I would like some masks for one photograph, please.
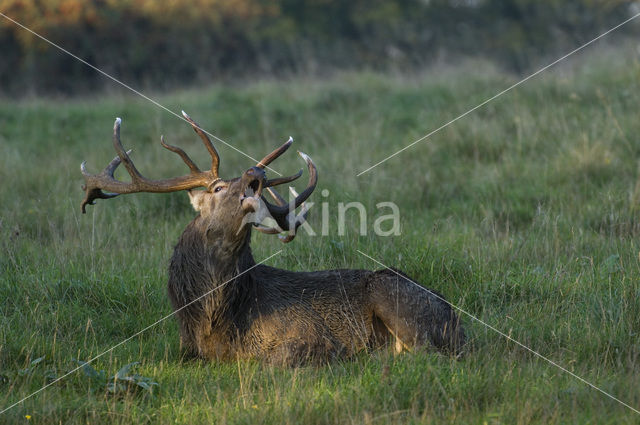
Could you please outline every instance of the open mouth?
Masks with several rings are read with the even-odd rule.
[[[254,179],[253,181],[249,183],[247,190],[253,191],[251,192],[253,193],[257,193],[261,188],[261,183],[258,179]]]
[[[257,212],[260,202],[260,198],[262,190],[263,184],[259,179],[253,179],[247,186],[243,194],[240,198],[241,206],[243,210],[247,213],[253,212]]]

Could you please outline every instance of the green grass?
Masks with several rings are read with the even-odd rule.
[[[257,158],[293,135],[298,148],[311,155],[319,168],[320,179],[310,223],[319,232],[322,201],[330,204],[329,236],[300,236],[284,247],[272,236],[254,234],[254,256],[259,260],[283,249],[269,264],[295,270],[347,267],[378,268],[355,250],[359,249],[444,294],[454,304],[636,408],[640,408],[640,216],[640,119],[640,65],[629,49],[602,59],[595,57],[535,78],[359,178],[357,173],[517,81],[478,64],[403,77],[348,73],[328,81],[263,82],[230,88],[216,87],[158,96],[160,102],[176,112],[183,108],[208,130]],[[123,117],[122,139],[142,173],[155,178],[183,174],[187,167],[159,145],[160,133],[205,163],[206,153],[188,125],[137,97],[116,94],[77,100],[0,101],[0,410],[11,405],[77,365],[73,359],[88,360],[171,312],[165,289],[168,260],[182,229],[194,217],[185,194],[139,194],[100,202],[81,215],[80,162],[86,159],[90,170],[99,171],[114,155],[110,140],[114,117]],[[384,350],[320,367],[280,369],[253,362],[218,364],[182,359],[175,320],[168,319],[97,360],[93,366],[111,376],[127,363],[141,362],[136,372],[160,384],[151,394],[140,390],[113,395],[78,371],[1,415],[0,423],[49,423],[431,423],[639,423],[639,415],[464,315],[470,339],[468,355],[457,361],[428,350],[396,356]],[[338,236],[336,203],[357,200],[367,205],[371,232],[378,202],[393,201],[401,208],[402,235],[395,237],[358,236],[356,215],[350,215],[346,235]],[[217,142],[222,157],[221,174],[231,178],[252,165],[252,161]],[[303,164],[292,152],[273,164],[281,173],[293,173]],[[44,355],[44,360],[26,372],[30,362]]]

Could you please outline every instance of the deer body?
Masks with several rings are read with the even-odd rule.
[[[293,365],[309,361],[324,361],[340,356],[348,356],[364,349],[373,349],[395,340],[397,350],[414,346],[430,344],[446,351],[457,352],[464,344],[464,334],[451,307],[432,293],[421,289],[396,272],[346,269],[311,272],[295,272],[255,264],[250,248],[251,229],[247,230],[243,238],[236,238],[237,246],[220,246],[217,239],[208,241],[206,219],[199,216],[187,227],[176,246],[169,268],[168,294],[179,321],[182,345],[194,355],[213,360],[226,360],[238,358],[260,358],[272,363]]]
[[[139,173],[122,147],[119,136],[120,119],[115,120],[114,145],[118,155],[99,175],[88,174],[82,164],[87,193],[81,208],[99,198],[111,198],[120,193],[147,192],[164,192],[187,189],[193,206],[199,214],[186,228],[176,246],[169,267],[168,295],[178,320],[182,345],[191,353],[210,360],[224,360],[240,358],[258,358],[272,363],[293,365],[311,361],[326,361],[339,356],[348,356],[362,350],[379,347],[395,340],[397,350],[430,344],[443,351],[458,354],[464,345],[464,332],[450,304],[439,294],[421,287],[400,272],[393,270],[372,271],[347,269],[311,272],[294,272],[256,264],[250,249],[252,227],[269,234],[289,232],[280,239],[288,243],[307,216],[304,201],[314,189],[317,181],[316,167],[309,157],[301,153],[309,169],[309,182],[306,189],[288,204],[272,187],[297,179],[303,173],[267,181],[263,168],[290,147],[291,139],[237,178],[225,180],[218,177],[218,155],[210,141],[196,123],[184,114],[204,142],[212,157],[212,170],[202,172],[181,149],[163,143],[164,147],[180,155],[191,171],[190,175],[159,181],[148,180]],[[263,217],[266,210],[278,225],[271,229],[246,220],[251,212]],[[113,172],[123,162],[132,178],[132,183],[116,181]],[[275,199],[276,205],[269,203],[262,195],[263,188]],[[293,212],[301,205],[303,210],[298,216]],[[204,186],[207,190],[189,190]],[[106,194],[103,189],[115,192]]]

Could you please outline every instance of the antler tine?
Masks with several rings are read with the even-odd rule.
[[[273,161],[281,155],[290,147],[293,142],[293,138],[289,136],[289,139],[284,144],[273,151],[267,155],[261,160],[256,164],[256,167],[263,169],[267,166]]]
[[[271,179],[266,181],[265,187],[271,187],[283,184],[288,183],[297,179],[303,174],[302,168],[299,172],[293,175],[287,177],[283,177]]]
[[[304,153],[300,151],[298,153],[307,164],[308,169],[309,173],[309,178],[307,186],[303,192],[295,198],[295,206],[296,208],[309,197],[314,190],[317,184],[317,170],[315,165],[310,157]]]
[[[201,171],[197,166],[185,152],[181,148],[167,144],[164,140],[164,136],[161,134],[161,143],[163,147],[179,155],[185,163],[190,169],[192,174],[200,173]]]
[[[112,177],[114,176],[115,169],[121,164],[121,160],[119,156],[116,156],[105,168],[102,173]],[[83,175],[90,175],[86,169],[86,161],[81,162],[81,171]],[[125,153],[128,155],[132,152],[132,148]]]
[[[120,136],[121,118],[116,118],[114,125],[114,133],[112,138],[114,147],[117,153],[128,172],[134,181],[143,179],[142,175],[139,172],[133,163],[128,154],[132,150],[128,151],[125,151],[120,140]],[[113,170],[118,166],[116,165]]]
[[[121,161],[120,157],[116,156],[107,166],[103,171],[104,172],[113,177],[114,175],[115,169],[120,165]],[[85,162],[84,161],[81,165],[81,169],[84,175],[85,173],[86,175],[86,170],[84,166]],[[126,151],[127,156],[132,152],[132,148],[131,150]]]
[[[185,111],[181,111],[184,117],[192,126],[195,132],[199,135],[208,151],[212,159],[212,164],[211,171],[216,179],[218,177],[219,163],[219,156],[217,151],[207,134],[201,128]]]

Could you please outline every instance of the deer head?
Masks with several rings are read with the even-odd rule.
[[[120,140],[121,119],[117,118],[114,125],[113,144],[117,155],[101,173],[94,175],[87,172],[85,162],[80,165],[85,182],[85,197],[81,203],[82,212],[86,213],[86,204],[93,205],[96,199],[108,199],[123,194],[142,192],[164,193],[184,190],[188,190],[192,205],[199,213],[208,233],[211,237],[222,238],[229,242],[244,240],[251,223],[259,231],[269,234],[279,234],[280,239],[286,243],[293,239],[299,226],[304,223],[308,210],[304,204],[317,185],[317,171],[312,159],[302,152],[298,152],[307,164],[309,180],[306,188],[290,202],[286,201],[273,187],[293,181],[302,176],[302,170],[291,176],[272,179],[267,179],[264,169],[287,150],[293,142],[292,138],[259,161],[256,165],[248,169],[239,177],[224,180],[218,176],[219,155],[206,133],[183,110],[182,114],[202,140],[211,157],[211,169],[203,172],[182,149],[167,144],[161,136],[161,143],[163,147],[179,155],[190,170],[190,174],[161,180],[152,180],[141,175],[130,158],[130,151],[125,151]],[[122,162],[131,177],[131,182],[123,182],[114,177],[115,170]],[[260,223],[264,218],[269,216],[277,223],[271,227],[263,227]],[[262,194],[266,191],[273,199],[275,204],[266,200]],[[302,207],[299,214],[294,213],[298,207]],[[193,190],[198,188],[205,190]]]

